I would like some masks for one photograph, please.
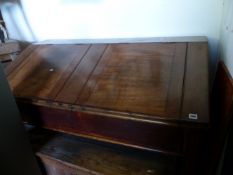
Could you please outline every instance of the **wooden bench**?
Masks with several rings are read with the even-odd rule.
[[[131,175],[129,174],[138,175],[170,175],[179,174],[179,159],[173,156],[167,156],[152,152],[126,148],[121,146],[113,145],[69,135],[38,128],[27,125],[27,127],[31,142],[38,158],[41,163],[41,168],[46,175],[62,175],[66,174],[95,175]]]

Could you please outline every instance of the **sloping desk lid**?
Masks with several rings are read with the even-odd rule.
[[[50,107],[57,107],[58,105],[68,105],[75,109],[94,109],[99,110],[106,114],[113,113],[119,116],[127,115],[133,118],[141,118],[151,120],[183,120],[208,123],[209,117],[208,109],[209,111],[208,66],[208,49],[206,41],[198,43],[152,43],[118,44],[96,44],[64,45],[60,44],[52,45],[31,45],[7,68],[6,72],[12,89],[15,95],[19,99],[26,99],[33,101],[40,100],[50,104]]]

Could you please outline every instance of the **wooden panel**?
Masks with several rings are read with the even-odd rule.
[[[171,70],[170,75],[171,76],[169,84],[169,88],[167,96],[168,99],[166,109],[167,107],[167,112],[169,116],[173,116],[174,115],[178,116],[180,115],[180,111],[181,105],[182,100],[179,100],[183,97],[181,95],[183,88],[183,84],[185,65],[185,60],[187,48],[186,44],[176,44],[176,49],[175,51]]]
[[[99,44],[97,45],[92,45],[88,52],[87,53],[84,57],[79,65],[71,76],[57,96],[55,100],[60,102],[74,104],[77,99],[78,98],[80,93],[87,81],[90,75],[100,59],[106,47],[106,45]]]
[[[36,45],[31,54],[29,49],[15,62],[10,66],[8,78],[14,93],[17,97],[49,100],[51,102],[57,101],[62,104],[70,104],[104,110],[108,113],[110,111],[127,113],[133,117],[143,115],[152,120],[162,119],[167,120],[186,120],[189,113],[199,113],[199,119],[194,121],[207,122],[208,118],[208,82],[207,78],[208,74],[207,43],[189,43],[186,63],[186,43],[143,43],[141,44],[112,44],[107,47],[104,45]],[[199,86],[192,86],[194,82],[199,82],[200,77],[204,83],[195,83]]]
[[[35,45],[31,45],[29,46],[22,52],[21,53],[14,62],[14,64],[9,65],[5,70],[6,75],[8,76],[11,72],[15,70],[15,71],[18,70],[18,66],[21,64],[23,64],[24,60],[26,60],[33,51],[34,50],[35,50],[37,46]]]
[[[62,87],[66,80],[75,68],[76,65],[78,64],[89,47],[89,45],[48,45],[46,46],[40,46],[32,53],[28,59],[27,63],[23,65],[21,63],[19,70],[12,73],[8,76],[11,86],[16,96],[20,96],[26,98],[40,98],[52,100],[52,99],[59,90]]]
[[[91,46],[89,45],[76,45],[75,52],[73,50],[74,58],[67,68],[63,73],[59,80],[59,81],[56,82],[56,86],[55,84],[54,87],[51,91],[49,95],[50,100],[53,101],[54,101],[58,94],[65,85],[66,87],[69,78],[73,75],[73,73],[77,67],[79,67],[80,63],[82,67],[82,65],[81,63],[86,53],[90,50]],[[69,92],[65,95],[71,94],[73,92]],[[66,57],[65,59],[67,59]]]
[[[181,118],[183,120],[196,122],[207,123],[209,122],[209,73],[208,69],[209,65],[208,54],[208,47],[207,43],[189,43],[188,46],[185,77],[184,83],[183,98],[183,102]],[[194,114],[194,118],[196,114],[197,115],[197,119],[191,119],[189,118],[189,114]]]
[[[123,119],[107,117],[102,116],[98,115],[75,112],[70,112],[66,110],[53,109],[48,107],[36,106],[25,103],[18,103],[24,121],[46,128],[76,135],[79,135],[97,140],[134,147],[142,149],[154,150],[155,151],[164,152],[168,154],[179,155],[183,155],[183,143],[184,135],[183,128],[178,125],[172,125],[157,123],[152,123]]]
[[[150,174],[157,175],[171,175],[178,174],[179,169],[177,161],[180,160],[174,157],[162,155],[156,153],[137,150],[109,144],[105,144],[87,139],[83,139],[79,137],[74,137],[66,134],[33,128],[30,127],[29,133],[30,139],[38,157],[41,161],[47,175],[62,175],[66,174],[95,175],[146,175]]]
[[[185,44],[154,44],[113,44],[108,47],[106,51],[89,80],[76,104],[90,106],[94,107],[127,112],[147,114],[154,116],[160,117],[179,118],[180,103],[182,94],[183,74],[186,49]],[[181,62],[181,66],[177,64]]]
[[[22,54],[20,54],[19,58],[15,59],[17,60],[13,62],[12,63],[6,71],[7,73],[9,72],[8,77],[9,82],[11,83],[11,79],[12,79],[21,71],[24,66],[25,65],[29,62],[35,58],[40,56],[39,53],[41,51],[46,49],[46,46],[32,45],[33,46],[29,46]],[[11,87],[12,89],[12,84]],[[9,71],[7,70],[9,69]]]

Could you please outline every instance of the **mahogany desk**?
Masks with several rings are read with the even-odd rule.
[[[59,44],[31,45],[6,69],[6,73],[24,120],[47,128],[103,141],[144,149],[158,151],[170,154],[187,156],[193,161],[197,155],[204,132],[208,128],[209,118],[209,97],[208,46],[207,42],[183,42],[179,43],[142,43],[120,44]]]

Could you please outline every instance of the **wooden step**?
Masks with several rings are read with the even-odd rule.
[[[177,157],[167,156],[152,152],[126,148],[124,147],[110,144],[106,144],[99,142],[69,135],[44,129],[35,128],[35,127],[27,125],[27,129],[29,134],[30,140],[43,168],[44,173],[48,175],[119,175],[173,175],[179,172],[178,161]]]

